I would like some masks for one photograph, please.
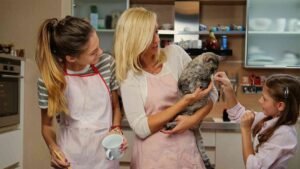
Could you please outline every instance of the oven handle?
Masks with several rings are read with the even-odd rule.
[[[15,78],[19,79],[24,78],[24,76],[16,75],[9,75],[3,74],[1,75],[0,73],[0,77],[5,78]]]

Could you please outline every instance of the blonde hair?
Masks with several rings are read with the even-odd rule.
[[[66,81],[64,77],[64,72],[63,67],[66,61],[65,57],[68,55],[74,57],[79,57],[83,53],[85,49],[93,29],[88,22],[81,19],[74,17],[68,16],[63,19],[59,21],[57,18],[48,19],[43,22],[39,30],[37,47],[35,59],[43,81],[48,92],[48,116],[52,117],[59,113],[68,113],[67,102],[64,93],[66,86]]]
[[[151,45],[155,31],[156,31],[157,17],[155,13],[144,8],[139,7],[136,7],[125,10],[118,21],[116,28],[114,43],[114,54],[116,61],[116,79],[120,82],[126,79],[127,74],[129,70],[134,70],[132,71],[136,73],[141,73],[142,69],[140,62],[140,57],[147,48]],[[165,60],[165,54],[158,52],[156,56],[156,61],[159,63],[163,63]]]

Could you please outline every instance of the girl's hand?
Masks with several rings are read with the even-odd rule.
[[[56,146],[57,147],[52,147],[50,148],[51,158],[51,166],[55,168],[56,169],[68,169],[70,168],[70,164],[63,153],[60,149],[60,148]]]
[[[251,127],[253,123],[255,117],[255,113],[253,111],[247,110],[246,111],[242,117],[241,120],[240,124],[241,130],[246,130],[251,132]]]
[[[120,125],[114,125],[116,126],[112,126],[110,129],[108,134],[118,134],[123,135],[123,132]]]
[[[232,85],[229,78],[227,76],[225,72],[217,72],[214,76],[214,80],[220,83],[221,84],[221,88],[222,88],[224,92],[233,90],[232,87]]]
[[[120,125],[115,125],[111,127],[109,132],[108,135],[113,134],[117,134],[122,135],[123,139],[123,141],[120,148],[121,152],[125,152],[128,146],[128,143],[126,138],[124,137],[123,132]]]
[[[209,85],[206,89],[203,89],[197,88],[193,93],[184,95],[184,98],[188,101],[190,105],[201,99],[209,94],[209,93],[213,88],[213,82],[211,81]]]
[[[178,134],[182,133],[191,128],[194,126],[194,122],[191,116],[185,115],[178,115],[175,120],[177,124],[176,125],[172,130],[162,130],[160,131],[166,134]]]
[[[123,135],[123,143],[122,143],[120,148],[121,152],[125,152],[128,146],[128,144],[127,140]]]

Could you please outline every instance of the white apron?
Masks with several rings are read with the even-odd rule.
[[[110,161],[105,158],[105,153],[101,143],[102,139],[108,132],[112,122],[112,104],[109,90],[104,80],[97,69],[92,64],[91,66],[95,73],[80,75],[73,75],[65,73],[65,77],[67,84],[65,95],[68,102],[69,114],[61,117],[60,128],[60,137],[58,137],[58,143],[71,165],[71,169],[115,169],[119,168],[119,161]]]

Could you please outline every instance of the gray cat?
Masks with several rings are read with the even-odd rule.
[[[215,73],[218,68],[219,63],[218,56],[212,52],[208,52],[200,55],[196,57],[186,66],[181,75],[178,81],[178,86],[181,97],[186,94],[192,93],[199,87],[204,89],[207,88],[211,81],[211,76]],[[200,131],[200,124],[192,130],[193,131],[196,139],[197,146],[205,165],[207,169],[215,168],[211,164],[208,157],[205,152],[203,144],[203,140]],[[208,95],[202,99],[189,106],[179,114],[182,115],[191,115],[195,113],[199,109],[207,104],[209,97]],[[174,121],[166,124],[165,128],[168,130],[173,128],[176,126],[176,122]]]

